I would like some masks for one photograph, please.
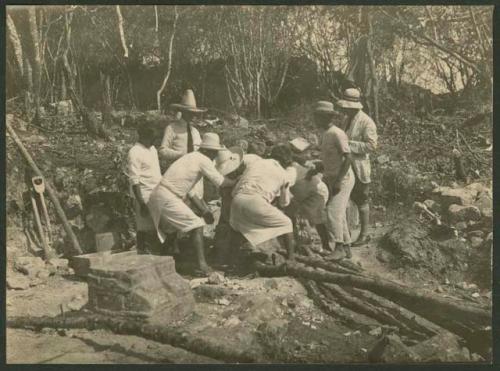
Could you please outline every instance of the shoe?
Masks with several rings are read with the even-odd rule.
[[[344,246],[338,245],[335,248],[335,249],[330,255],[325,258],[325,260],[330,261],[339,261],[345,258],[345,251],[343,247]]]
[[[356,247],[366,245],[371,239],[372,238],[368,235],[364,236],[360,236],[355,242],[351,244],[352,247]]]

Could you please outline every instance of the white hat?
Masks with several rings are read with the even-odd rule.
[[[332,103],[328,101],[318,101],[315,106],[314,111],[314,112],[321,113],[328,113],[332,114],[335,113],[334,107],[333,103]]]
[[[199,108],[196,106],[196,102],[194,94],[192,90],[191,89],[187,89],[182,97],[181,101],[182,102],[178,104],[176,103],[171,105],[172,108],[175,108],[181,111],[187,111],[191,112],[196,113],[206,112],[208,110],[204,108]]]
[[[360,99],[361,95],[359,90],[355,88],[349,88],[344,91],[342,99],[341,99],[336,102],[336,105],[342,108],[362,109],[363,105],[361,104]]]
[[[223,150],[226,148],[220,144],[220,139],[218,134],[214,133],[204,133],[202,137],[202,141],[199,147],[200,148],[210,149],[215,150]]]
[[[229,174],[238,168],[243,160],[243,156],[244,154],[243,149],[239,146],[235,146],[224,150],[219,151],[218,155],[216,159],[216,167],[219,172],[223,175]]]

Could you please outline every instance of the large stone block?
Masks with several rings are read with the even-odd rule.
[[[80,255],[71,257],[69,260],[69,265],[75,272],[75,274],[81,277],[87,277],[91,266],[116,259],[122,256],[133,255],[137,255],[137,253],[134,249],[129,251],[126,251],[112,254],[111,251],[107,251]]]
[[[194,308],[194,297],[188,282],[175,272],[175,263],[172,257],[147,255],[123,255],[117,256],[110,255],[112,259],[106,258],[92,265],[88,274],[89,309],[108,314],[123,316],[135,316],[161,319],[163,323],[180,320],[192,312]]]

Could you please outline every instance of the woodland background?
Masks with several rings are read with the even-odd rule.
[[[362,90],[368,112],[380,123],[382,115],[394,106],[393,100],[406,104],[412,113],[427,114],[439,107],[454,111],[457,107],[456,98],[479,96],[481,102],[490,102],[492,81],[492,6],[362,6],[84,6],[31,7],[13,6],[7,9],[7,99],[23,95],[26,111],[34,117],[39,106],[70,98],[73,93],[89,108],[104,112],[112,109],[143,110],[161,109],[176,99],[187,86],[195,90],[199,105],[237,112],[248,117],[271,117],[322,97],[335,99],[350,80]]]

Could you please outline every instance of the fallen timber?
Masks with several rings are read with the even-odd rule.
[[[459,301],[446,300],[435,295],[423,292],[383,279],[350,274],[335,273],[312,268],[299,263],[290,262],[277,266],[272,266],[257,262],[255,266],[259,273],[264,276],[290,276],[298,278],[333,284],[365,290],[385,298],[411,311],[449,331],[453,332],[468,341],[486,335],[491,324],[491,312],[480,307]]]
[[[185,349],[191,352],[209,357],[213,359],[220,360],[231,363],[259,363],[265,361],[259,356],[246,351],[240,350],[236,347],[228,347],[213,343],[207,340],[189,335],[180,329],[164,325],[152,324],[138,320],[125,319],[95,314],[87,314],[79,312],[70,316],[61,315],[54,317],[43,316],[39,317],[12,317],[7,319],[7,327],[40,330],[44,328],[65,329],[82,329],[95,330],[99,329],[108,330],[114,333],[122,335],[133,335],[142,337],[146,339],[151,340]]]

